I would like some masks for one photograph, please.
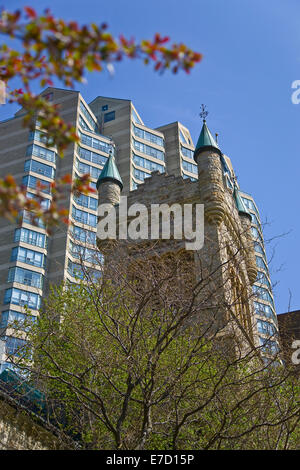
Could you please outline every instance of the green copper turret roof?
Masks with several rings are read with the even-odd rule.
[[[120,186],[121,190],[123,189],[123,183],[117,167],[115,161],[114,156],[111,154],[108,159],[103,168],[100,174],[96,185],[97,189],[98,189],[101,183],[108,181],[114,182]]]
[[[240,215],[248,216],[248,218],[252,219],[250,214],[245,205],[243,202],[238,189],[236,185],[234,185],[233,197],[235,201],[239,214]]]
[[[200,135],[195,149],[195,155],[198,150],[203,149],[203,150],[208,149],[214,149],[218,151],[218,153],[220,153],[220,149],[218,145],[207,126],[206,121],[204,120]]]

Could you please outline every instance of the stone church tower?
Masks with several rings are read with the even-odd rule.
[[[127,199],[127,207],[137,203],[143,204],[148,208],[153,204],[179,205],[183,208],[185,204],[204,204],[204,246],[196,251],[185,251],[185,241],[174,237],[168,240],[160,239],[155,249],[161,255],[180,253],[188,259],[196,280],[202,287],[199,295],[200,317],[212,323],[213,327],[227,336],[233,335],[241,338],[241,343],[254,348],[259,344],[255,333],[252,291],[252,285],[256,278],[257,272],[251,229],[251,217],[242,200],[228,159],[224,155],[209,130],[205,120],[193,155],[198,167],[198,181],[192,181],[178,176],[162,174],[156,172],[135,190],[130,192]],[[118,211],[122,187],[122,182],[113,157],[110,157],[99,178],[97,185],[99,196],[99,204],[111,203]],[[109,243],[98,238],[98,246],[109,258],[112,254]],[[146,243],[134,240],[128,243]],[[150,234],[150,217],[148,221]]]

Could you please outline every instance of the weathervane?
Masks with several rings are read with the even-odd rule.
[[[201,110],[199,114],[200,118],[204,119],[203,120],[204,123],[206,120],[207,115],[209,114],[206,108],[206,105],[202,104],[201,105]]]

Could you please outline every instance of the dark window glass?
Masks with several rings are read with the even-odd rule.
[[[115,111],[111,111],[113,112],[105,113],[104,116],[104,122],[108,122],[114,120],[115,118]]]

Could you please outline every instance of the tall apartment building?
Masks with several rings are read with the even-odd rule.
[[[142,183],[153,171],[157,171],[195,180],[198,173],[194,158],[194,145],[189,130],[178,121],[155,129],[147,127],[131,101],[99,96],[91,102],[90,106],[98,120],[101,132],[112,137],[116,145],[116,160],[124,185],[124,194],[128,194],[130,190],[136,189],[138,184]]]
[[[164,135],[158,131],[145,126],[133,104],[130,100],[123,100],[103,97],[99,96],[90,103],[90,108],[94,113],[98,120],[101,133],[112,137],[116,146],[116,159],[119,171],[121,175],[124,187],[124,194],[128,194],[130,190],[136,189],[137,185],[142,182],[154,171],[158,171],[162,173],[168,171],[166,164],[166,157]]]
[[[194,152],[195,148],[189,130],[178,121],[158,128],[156,129],[163,133],[165,141],[166,157],[167,166],[169,174],[173,174],[176,176],[181,176],[185,179],[189,179],[194,182],[198,177],[198,169],[194,157]]]
[[[257,328],[259,336],[260,344],[263,348],[268,340],[268,347],[272,352],[276,353],[278,349],[278,323],[276,313],[271,281],[264,242],[261,222],[259,212],[256,203],[252,196],[244,192],[241,192],[241,198],[251,216],[252,221],[251,225],[256,259],[256,263],[258,271],[257,278],[253,286],[254,300],[254,307],[255,311]]]
[[[22,213],[20,226],[13,225],[4,219],[0,219],[0,291],[1,321],[0,361],[2,368],[9,367],[7,356],[14,353],[22,344],[22,339],[14,337],[14,330],[7,327],[15,320],[22,322],[25,317],[34,321],[39,311],[43,298],[47,293],[50,284],[64,281],[75,282],[81,271],[78,259],[83,257],[87,266],[94,266],[93,259],[99,255],[96,249],[97,195],[86,196],[82,194],[78,197],[69,193],[64,204],[69,210],[71,225],[58,228],[50,237],[40,220],[37,226],[32,224],[30,214]],[[44,206],[51,204],[50,183],[68,173],[73,176],[91,173],[92,185],[96,189],[96,182],[109,155],[114,150],[113,141],[108,137],[99,134],[97,120],[85,101],[78,92],[61,90],[53,88],[45,91],[42,95],[60,105],[63,118],[75,126],[80,136],[80,145],[71,145],[66,151],[63,159],[59,158],[55,148],[46,146],[47,136],[38,127],[32,132],[22,126],[22,109],[13,118],[0,123],[0,162],[2,174],[13,174],[17,182],[26,186],[28,195],[32,198],[36,197],[36,185],[39,180],[43,185]],[[27,316],[26,305],[30,310],[30,316]]]
[[[44,185],[44,204],[49,206],[51,199],[49,184],[68,172],[74,176],[90,173],[94,187],[110,154],[115,154],[116,163],[122,180],[123,194],[129,194],[141,185],[155,171],[194,181],[198,180],[198,169],[194,157],[195,147],[188,129],[178,121],[155,129],[146,127],[132,101],[98,96],[88,105],[79,92],[48,88],[41,94],[61,106],[61,113],[64,119],[76,126],[81,144],[69,146],[63,159],[58,158],[55,147],[46,147],[46,135],[37,127],[33,133],[22,126],[22,110],[18,111],[13,118],[0,123],[0,163],[2,174],[13,174],[19,182],[26,186],[29,196],[35,198],[37,181]],[[2,369],[9,366],[6,355],[13,354],[23,342],[13,336],[13,330],[7,327],[14,319],[19,321],[26,317],[34,320],[38,314],[42,299],[47,293],[50,284],[64,281],[75,282],[81,271],[78,259],[84,258],[86,266],[95,268],[93,260],[99,256],[96,246],[97,198],[96,194],[75,196],[67,193],[66,205],[69,209],[71,223],[69,227],[60,227],[49,237],[43,224],[33,225],[29,214],[23,213],[20,226],[15,226],[2,219],[0,223],[0,333],[2,337],[0,344],[0,362]],[[260,276],[254,286],[257,301],[255,305],[256,324],[262,341],[276,333],[277,326],[271,287],[257,208],[252,198],[245,193],[241,193],[240,203],[245,211],[251,214],[256,242],[257,260]],[[234,190],[235,176],[230,160],[220,152],[226,184]],[[29,318],[25,306],[31,310]],[[278,345],[274,339],[274,350]]]

